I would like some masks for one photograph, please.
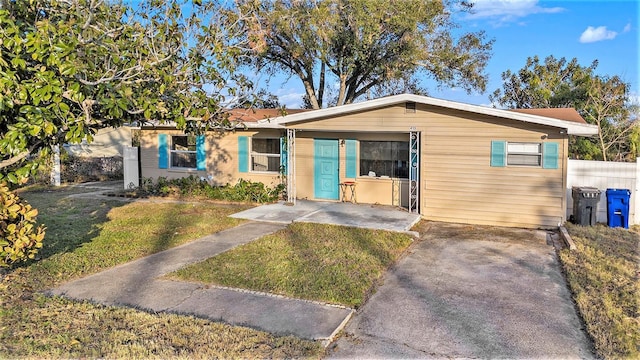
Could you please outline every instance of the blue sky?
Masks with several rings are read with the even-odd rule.
[[[524,66],[528,57],[537,55],[541,60],[550,55],[559,58],[564,57],[569,60],[576,57],[581,65],[588,66],[594,59],[600,62],[595,72],[604,75],[618,75],[625,81],[631,84],[631,94],[637,100],[640,94],[639,61],[639,36],[640,0],[598,1],[549,1],[527,0],[475,0],[476,14],[462,17],[459,22],[464,31],[485,30],[489,38],[495,38],[492,57],[486,69],[489,76],[487,89],[484,94],[476,93],[469,95],[461,89],[449,89],[437,90],[435,84],[426,82],[430,96],[450,100],[480,105],[490,105],[488,95],[501,86],[501,73],[507,70],[516,71]],[[280,97],[280,102],[290,108],[298,107],[304,91],[299,79],[292,77],[287,81],[280,79],[271,81],[268,89]]]

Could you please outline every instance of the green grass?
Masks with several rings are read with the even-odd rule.
[[[40,211],[39,220],[48,226],[44,247],[38,260],[12,270],[0,279],[0,358],[172,358],[177,357],[200,358],[318,358],[322,352],[319,344],[291,337],[280,337],[247,328],[231,326],[191,317],[167,314],[152,314],[127,308],[109,307],[43,296],[41,292],[64,282],[102,270],[124,262],[178,245],[210,233],[234,226],[240,222],[226,216],[248,207],[239,205],[127,203],[113,200],[66,198],[70,194],[86,190],[65,187],[57,190],[41,189],[19,193]]]
[[[586,324],[587,330],[593,340],[598,355],[604,358],[640,358],[640,236],[635,232],[619,228],[610,228],[600,225],[593,227],[583,227],[567,224],[567,228],[577,247],[576,251],[562,250],[560,256],[572,291],[579,310]]]
[[[302,223],[294,223],[285,229],[202,262],[182,269],[168,276],[186,280],[273,293],[294,297],[356,307],[362,305],[376,282],[386,270],[412,242],[412,238],[406,234],[338,226]]]
[[[42,280],[49,286],[77,277],[98,271],[173,247],[209,234],[238,225],[241,221],[227,216],[248,207],[245,206],[221,206],[213,204],[167,203],[127,203],[115,200],[97,201],[90,199],[64,197],[52,201],[52,194],[48,192],[26,193],[22,196],[39,209],[40,213],[38,220],[47,226],[45,245],[38,255],[42,259],[57,255],[53,261],[41,261],[30,265],[35,269],[47,274],[47,278]],[[52,283],[51,274],[56,281]]]

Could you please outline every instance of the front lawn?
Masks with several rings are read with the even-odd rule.
[[[179,270],[168,276],[186,280],[273,293],[299,298],[355,307],[362,305],[376,282],[391,264],[395,262],[402,253],[413,241],[410,235],[398,233],[339,226],[303,223],[294,223],[287,228],[199,263]]]
[[[109,307],[57,298],[44,297],[41,292],[64,282],[193,240],[204,235],[235,226],[241,222],[226,215],[246,209],[247,205],[181,204],[157,203],[127,203],[115,200],[68,198],[71,193],[87,190],[65,187],[58,189],[44,189],[19,193],[40,211],[38,220],[48,227],[43,249],[39,254],[40,260],[12,270],[0,280],[0,358],[173,358],[177,357],[200,358],[316,358],[322,353],[319,344],[290,337],[280,337],[247,328],[231,326],[191,317],[168,314],[151,314],[133,309]]]
[[[587,330],[593,341],[599,356],[605,358],[640,358],[640,236],[635,232],[619,228],[610,228],[600,225],[592,227],[584,227],[567,224],[567,228],[578,249],[571,251],[567,249],[560,251],[560,257],[565,269],[568,281],[579,310],[586,324]]]

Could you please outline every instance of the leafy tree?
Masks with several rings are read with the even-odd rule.
[[[406,92],[419,74],[425,74],[441,85],[461,87],[468,91],[485,89],[487,78],[483,72],[490,55],[493,41],[486,41],[484,32],[456,34],[458,25],[454,20],[454,13],[472,11],[468,2],[408,0],[404,1],[382,0],[334,0],[330,1],[298,0],[255,1],[245,0],[233,9],[237,22],[245,28],[244,36],[250,46],[245,53],[250,64],[262,71],[273,73],[282,70],[300,78],[304,86],[310,105],[314,108],[352,103],[375,87],[382,88],[395,80],[406,80]],[[334,81],[339,85],[334,102],[325,97]]]
[[[233,107],[236,108],[244,108],[267,109],[276,109],[283,108],[279,101],[279,98],[275,94],[271,93],[264,89],[259,89],[256,93],[247,95],[238,101]]]
[[[99,0],[0,0],[0,131],[3,135],[0,141],[0,178],[15,184],[23,181],[38,167],[33,155],[61,143],[77,143],[86,138],[89,142],[99,127],[116,127],[130,121],[175,121],[178,127],[190,132],[197,132],[212,126],[225,128],[233,126],[219,113],[226,95],[235,96],[250,84],[244,77],[234,75],[230,54],[239,51],[240,44],[228,43],[231,28],[222,29],[216,25],[222,23],[217,4],[174,0],[140,2],[135,10],[121,3]]]
[[[537,56],[527,58],[525,67],[514,73],[509,70],[502,73],[503,89],[497,89],[489,97],[494,105],[509,108],[547,108],[574,107],[588,123],[598,125],[599,135],[595,138],[571,137],[569,152],[572,157],[583,159],[616,160],[635,160],[637,153],[639,132],[635,118],[631,116],[633,108],[629,102],[629,85],[616,76],[602,76],[594,74],[599,62],[594,61],[588,66],[581,66],[576,58],[568,61],[564,58],[557,59],[551,55],[542,62]]]
[[[503,82],[502,89],[496,89],[489,97],[491,102],[506,108],[549,108],[568,107],[581,108],[586,100],[587,90],[587,84],[599,62],[595,61],[586,67],[579,64],[576,58],[568,62],[565,58],[557,59],[552,56],[545,58],[542,64],[537,56],[527,58],[525,67],[514,73],[509,70],[502,73],[501,77]]]
[[[235,38],[232,27],[221,28],[223,14],[217,2],[166,0],[153,0],[137,3],[138,7],[133,9],[123,4],[105,0],[0,0],[0,144],[0,189],[3,212],[0,217],[0,268],[34,257],[44,238],[44,227],[34,227],[37,211],[11,193],[8,183],[13,187],[23,182],[37,170],[39,157],[45,157],[52,147],[62,143],[77,143],[86,138],[89,142],[99,128],[116,127],[131,121],[174,121],[181,130],[198,133],[211,127],[227,129],[235,127],[224,115],[225,100],[231,103],[251,84],[245,77],[236,75],[231,56],[239,52],[242,44],[228,42]]]
[[[637,136],[638,128],[636,121],[630,117],[631,109],[629,103],[629,84],[625,83],[617,76],[594,76],[588,84],[587,97],[584,109],[585,119],[599,128],[598,141],[599,149],[603,160],[623,161],[627,159],[635,160],[636,153],[631,153],[631,148],[635,148],[638,144],[631,144]]]

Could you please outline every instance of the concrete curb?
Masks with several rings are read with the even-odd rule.
[[[317,339],[320,341],[324,348],[328,348],[328,346],[332,344],[337,336],[347,325],[355,313],[355,310],[351,310],[351,312],[346,316],[342,322],[334,331],[328,338],[322,339]]]
[[[292,300],[317,305],[331,307],[350,311],[354,311],[354,309],[343,305],[335,304],[328,303],[320,301],[304,299],[300,299],[278,294],[253,290],[238,288],[224,286],[218,285],[207,285],[206,288],[211,289],[215,289],[226,290],[255,295],[264,296],[288,300]]]
[[[251,290],[216,285],[212,285],[208,288],[214,288],[255,295],[264,296],[286,300],[307,303],[325,307],[331,307],[348,311],[347,315],[343,320],[328,337],[321,338],[323,337],[312,339],[318,341],[326,348],[333,342],[337,335],[344,329],[355,313],[355,309],[346,306],[335,304],[327,303],[319,301],[293,298],[282,295]]]
[[[565,246],[571,250],[576,250],[576,246],[569,234],[567,230],[564,226],[559,226],[560,236]]]

